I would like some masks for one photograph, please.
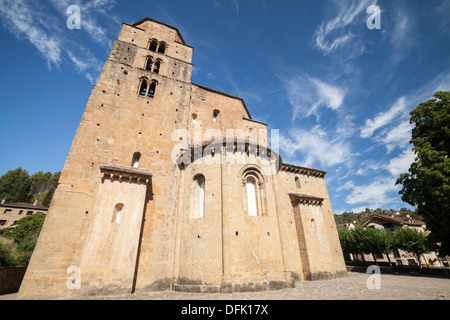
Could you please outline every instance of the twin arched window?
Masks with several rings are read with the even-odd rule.
[[[147,79],[146,78],[142,78],[140,82],[139,91],[139,95],[146,96],[151,97],[149,98],[154,98],[155,94],[157,81],[155,80],[150,81],[152,82],[147,81]]]
[[[147,57],[147,58],[145,66],[145,70],[160,74],[159,73],[161,64],[161,60],[157,59],[154,63],[152,57]]]
[[[166,43],[164,42],[159,42],[155,39],[152,39],[149,45],[149,50],[151,51],[160,53],[164,54],[166,49]]]

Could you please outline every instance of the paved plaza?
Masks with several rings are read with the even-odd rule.
[[[450,279],[438,277],[381,274],[379,280],[379,289],[368,289],[367,281],[372,275],[363,273],[349,272],[347,277],[329,280],[296,282],[295,288],[272,291],[225,294],[211,294],[176,292],[169,291],[161,292],[141,292],[133,294],[106,296],[98,296],[82,299],[99,300],[450,300]],[[11,300],[16,299],[16,294],[0,296],[0,300]],[[369,281],[369,287],[376,287],[375,282]]]

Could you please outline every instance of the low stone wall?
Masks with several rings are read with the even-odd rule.
[[[436,268],[429,268],[407,267],[380,267],[381,274],[407,274],[417,276],[422,275],[433,276],[450,277],[450,269]],[[356,266],[347,266],[347,272],[359,272],[366,273],[368,267]]]
[[[20,286],[26,270],[26,267],[0,267],[0,295],[14,293],[18,292]]]

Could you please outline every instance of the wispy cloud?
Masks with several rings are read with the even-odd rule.
[[[282,83],[287,93],[287,97],[293,109],[292,120],[305,118],[313,114],[317,117],[319,117],[318,109],[321,107],[326,107],[336,111],[341,106],[344,100],[346,89],[325,82],[317,78],[311,77],[305,74],[299,74],[293,77],[282,79]]]
[[[345,45],[355,38],[355,33],[350,27],[356,22],[361,22],[361,25],[364,25],[363,19],[358,20],[358,18],[361,14],[366,12],[366,8],[370,5],[376,3],[376,1],[368,0],[354,0],[352,1],[342,1],[335,3],[339,6],[337,15],[332,19],[326,22],[322,22],[317,28],[314,34],[314,42],[317,48],[321,50],[325,54],[329,54]]]
[[[375,141],[387,148],[387,153],[390,153],[394,148],[398,147],[402,149],[408,146],[411,139],[411,133],[413,126],[408,120],[406,120],[397,125],[392,126],[384,130],[378,135],[375,137]]]
[[[60,38],[50,33],[41,22],[45,19],[45,14],[36,7],[32,7],[22,0],[5,0],[0,2],[0,17],[5,21],[5,25],[16,37],[27,39],[40,52],[47,62],[49,67],[58,66],[61,61],[62,43]]]
[[[293,129],[288,132],[288,137],[280,133],[280,150],[290,158],[294,158],[298,160],[302,166],[320,166],[326,168],[349,162],[353,156],[350,143],[349,142],[338,137],[329,135],[319,128],[316,127],[315,130],[310,131],[301,129]]]
[[[407,173],[410,166],[412,162],[414,162],[416,156],[415,155],[411,148],[407,148],[397,157],[390,160],[388,165],[386,166],[386,170],[387,170],[393,175],[391,176],[397,177],[401,174],[403,173]]]
[[[112,44],[111,37],[105,28],[98,23],[95,15],[107,15],[112,18],[108,10],[116,3],[110,0],[79,1],[59,0],[50,0],[50,5],[36,5],[34,1],[20,0],[2,0],[0,4],[0,18],[8,30],[18,38],[28,40],[42,55],[47,62],[49,68],[58,67],[65,61],[70,61],[78,72],[82,73],[91,83],[95,82],[101,71],[102,64],[89,49],[82,45],[76,35],[76,31],[67,29],[66,24],[68,6],[75,4],[81,8],[81,31],[88,35],[95,44],[99,45],[108,50]]]
[[[368,138],[372,136],[375,131],[389,124],[400,115],[406,113],[406,97],[401,97],[392,105],[390,109],[385,112],[380,112],[375,118],[371,119],[367,119],[364,126],[361,130],[360,136],[363,138]]]
[[[415,24],[414,19],[414,13],[410,12],[406,6],[400,6],[393,8],[393,12],[392,27],[388,31],[390,38],[390,42],[392,47],[391,56],[391,60],[395,65],[410,55],[414,50],[412,50],[416,43],[415,41],[417,34],[414,29]]]
[[[395,201],[394,196],[393,198],[392,193],[398,191],[399,187],[395,185],[396,178],[391,176],[384,178],[378,178],[377,181],[372,182],[366,185],[354,186],[351,192],[346,198],[346,203],[351,204],[364,203],[368,207],[382,207],[387,204]]]

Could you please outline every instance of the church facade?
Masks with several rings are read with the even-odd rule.
[[[124,24],[90,96],[66,161],[59,183],[18,295],[19,298],[81,296],[155,290],[172,290],[198,292],[227,292],[269,290],[293,287],[296,281],[335,278],[347,275],[327,189],[324,182],[325,172],[284,163],[278,153],[270,148],[267,125],[253,119],[242,99],[191,82],[193,48],[186,44],[177,28],[146,18],[132,25]]]

